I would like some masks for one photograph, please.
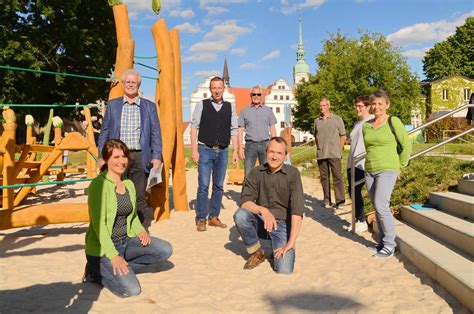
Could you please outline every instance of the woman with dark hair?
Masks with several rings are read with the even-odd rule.
[[[122,178],[123,174],[127,168],[130,158],[130,154],[126,145],[120,140],[112,139],[105,142],[101,155],[105,163],[102,167],[100,175],[90,182],[88,196],[88,203],[90,223],[86,236],[86,253],[87,263],[83,281],[101,284],[120,297],[138,295],[141,291],[140,285],[135,275],[136,272],[142,270],[144,266],[154,265],[165,261],[172,255],[172,248],[169,242],[150,236],[138,220],[136,205],[136,192],[132,181]]]
[[[412,144],[403,124],[399,118],[387,115],[387,111],[390,106],[390,101],[386,92],[379,90],[373,93],[370,97],[371,109],[375,119],[370,120],[363,125],[362,130],[366,150],[365,173],[366,184],[369,196],[376,213],[376,219],[380,237],[380,242],[372,248],[377,257],[390,257],[394,254],[396,245],[395,240],[395,228],[394,219],[390,209],[390,198],[397,179],[400,173],[400,168],[407,167],[412,148]]]
[[[354,158],[366,152],[365,149],[362,133],[362,126],[369,120],[375,118],[370,112],[370,102],[368,94],[356,98],[354,102],[354,106],[358,119],[353,128],[350,134],[350,151],[348,156],[347,165],[348,191],[352,198],[351,189],[351,169]],[[353,201],[355,204],[356,221],[355,226],[355,232],[360,233],[366,231],[368,228],[365,217],[364,208],[364,204],[362,194],[362,189],[365,183],[363,182],[354,186],[355,193]],[[354,165],[354,182],[364,179],[365,175],[364,167],[365,159],[360,159]]]

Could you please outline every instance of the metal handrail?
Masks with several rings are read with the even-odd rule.
[[[354,182],[355,178],[355,167],[356,163],[364,159],[366,155],[365,152],[360,154],[353,157],[351,164],[351,189],[352,209],[351,228],[351,232],[355,234],[355,200],[355,186],[365,182],[365,178]],[[474,104],[467,104],[457,108],[445,114],[415,128],[407,132],[409,135],[414,133],[445,118],[449,117],[456,113],[465,109],[473,107],[474,109]],[[474,127],[470,126],[472,127],[466,130],[461,133],[434,145],[415,154],[411,156],[409,160],[416,158],[425,154],[456,139],[474,131]]]

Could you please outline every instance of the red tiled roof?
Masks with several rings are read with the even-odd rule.
[[[240,111],[249,105],[250,105],[251,101],[250,96],[250,88],[244,87],[232,87],[227,90],[235,96],[235,103],[237,114],[238,116],[240,112]],[[265,97],[270,92],[270,88],[262,88],[262,93],[263,93],[262,97]]]

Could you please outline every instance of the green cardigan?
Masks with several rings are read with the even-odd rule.
[[[393,171],[398,171],[407,166],[412,149],[412,142],[407,133],[403,124],[399,118],[393,116],[392,121],[395,133],[402,147],[402,150],[400,154],[397,153],[397,141],[388,124],[388,119],[381,125],[375,129],[371,123],[373,120],[367,121],[362,127],[362,131],[366,150],[365,167],[365,171],[370,172]]]
[[[96,256],[100,257],[104,255],[111,259],[119,254],[115,247],[111,238],[112,231],[117,212],[117,200],[115,192],[116,186],[106,171],[104,171],[91,182],[88,191],[88,204],[90,223],[86,236],[86,255]],[[136,209],[136,193],[134,185],[131,180],[127,179],[122,181],[129,193],[133,208],[132,212],[127,218],[127,236],[134,237],[141,232],[145,231],[139,220]]]

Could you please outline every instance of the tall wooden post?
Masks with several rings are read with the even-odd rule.
[[[169,33],[164,19],[160,19],[151,27],[157,53],[157,57],[160,70],[159,93],[159,106],[163,148],[163,179],[161,184],[156,188],[152,189],[150,200],[151,205],[154,209],[154,214],[155,220],[168,219],[170,215],[169,196],[168,188],[170,168],[176,137],[176,131],[175,80],[173,52]]]
[[[15,114],[12,109],[6,109],[3,113],[5,121],[3,124],[4,131],[3,132],[3,137],[5,145],[4,149],[3,170],[2,168],[3,181],[3,185],[10,185],[14,184],[15,180],[14,173],[15,152],[16,146],[15,140],[16,130],[17,127]],[[14,205],[14,189],[3,189],[2,208],[12,210]]]
[[[188,203],[186,191],[186,183],[185,160],[184,147],[182,109],[182,99],[181,76],[181,63],[180,52],[179,33],[177,29],[170,30],[170,35],[173,52],[174,64],[175,91],[176,119],[176,143],[172,158],[173,188],[173,197],[174,209],[177,211],[188,211]]]
[[[113,6],[113,11],[115,23],[117,40],[118,44],[116,58],[115,69],[114,74],[119,83],[112,86],[109,95],[109,99],[112,99],[123,96],[124,93],[122,84],[120,83],[121,77],[125,70],[133,68],[134,44],[131,35],[127,8],[125,4],[121,4]]]
[[[98,149],[95,142],[93,127],[91,114],[90,109],[89,107],[85,107],[83,109],[84,111],[84,115],[87,122],[86,135],[87,139],[91,146],[91,150],[94,152],[93,154],[98,157]],[[87,154],[87,177],[90,178],[94,178],[97,174],[97,163],[93,157],[92,158],[91,154]]]

